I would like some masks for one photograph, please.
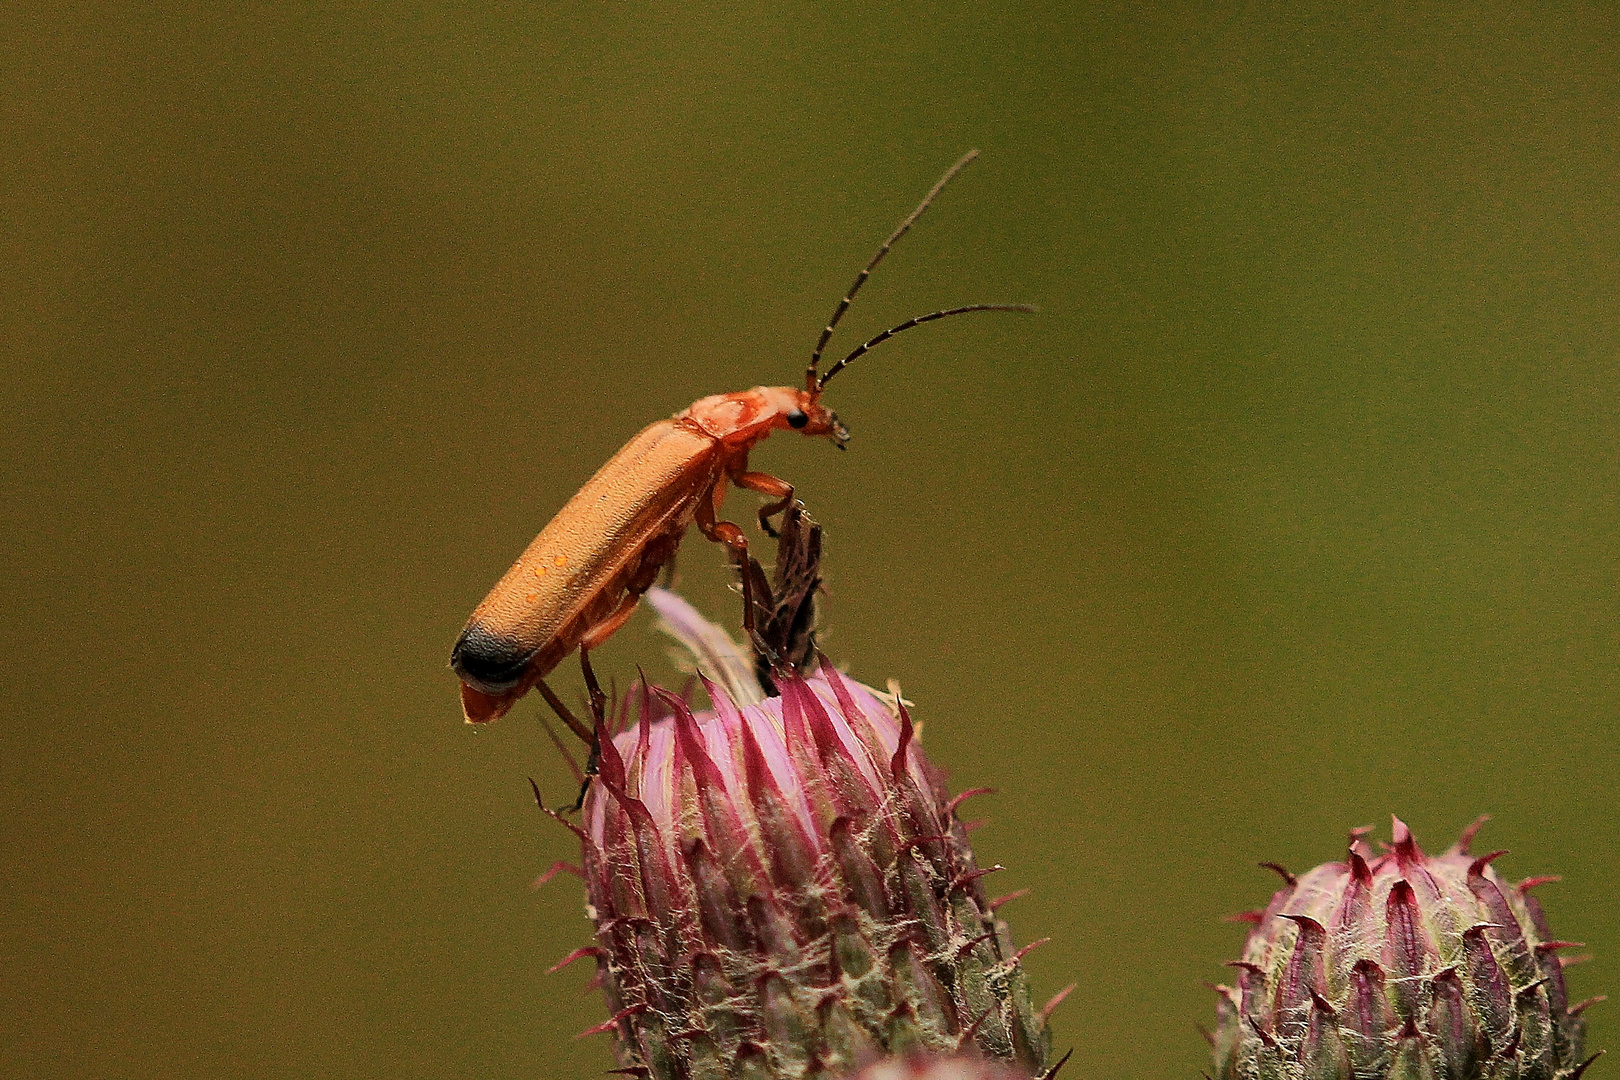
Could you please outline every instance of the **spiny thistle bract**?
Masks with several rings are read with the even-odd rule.
[[[973,1049],[1036,1076],[1049,1053],[1044,1013],[1032,1007],[1020,957],[986,893],[955,804],[917,746],[908,712],[824,665],[810,677],[777,678],[781,697],[763,698],[740,652],[716,658],[729,640],[671,593],[648,594],[670,631],[722,668],[733,694],[704,679],[714,710],[696,715],[681,696],[640,688],[639,719],[602,739],[599,777],[587,795],[580,834],[594,945],[576,955],[593,956],[613,1016],[596,1030],[612,1032],[624,1071],[658,1080],[831,1077],[886,1054]]]
[[[1324,864],[1297,878],[1274,866],[1287,882],[1264,910],[1239,917],[1254,924],[1237,969],[1237,987],[1219,986],[1218,1025],[1213,1040],[1217,1080],[1308,1080],[1382,1078],[1576,1080],[1592,1059],[1583,1058],[1584,1003],[1569,1004],[1559,951],[1575,943],[1553,939],[1531,888],[1554,878],[1533,878],[1508,886],[1490,865],[1503,851],[1472,858],[1469,848],[1482,817],[1441,856],[1426,856],[1399,818],[1393,822],[1393,844],[1376,856],[1356,830],[1346,861]]]

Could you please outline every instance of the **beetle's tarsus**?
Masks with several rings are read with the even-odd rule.
[[[791,487],[789,494],[778,502],[766,505],[759,510],[758,516],[761,528],[770,539],[779,540],[783,532],[771,523],[769,519],[781,513],[785,522],[789,512],[804,513],[805,507],[803,502],[793,497]]]
[[[587,761],[586,772],[581,782],[578,795],[575,801],[571,806],[561,809],[559,813],[575,813],[581,810],[587,794],[599,768],[599,746],[593,746],[589,757]]]

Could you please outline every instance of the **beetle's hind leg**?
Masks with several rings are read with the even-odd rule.
[[[592,779],[598,772],[601,739],[606,732],[606,708],[609,700],[597,680],[589,660],[589,652],[603,644],[617,632],[635,612],[641,596],[651,587],[659,572],[674,556],[685,527],[682,523],[651,539],[642,551],[625,584],[625,593],[608,615],[592,626],[580,639],[579,650],[582,672],[586,685],[592,722],[588,727],[571,713],[542,680],[537,683],[547,701],[569,727],[588,746],[588,758],[584,770],[576,770],[581,782],[579,797],[568,812],[581,809]]]
[[[580,649],[581,665],[588,693],[591,722],[589,726],[574,714],[544,680],[537,680],[535,684],[550,707],[570,730],[588,746],[588,755],[583,771],[575,766],[574,759],[563,750],[580,781],[579,795],[574,804],[562,811],[569,813],[580,810],[593,778],[598,775],[600,756],[600,739],[606,732],[606,710],[608,698],[596,678],[588,657],[588,647],[582,645]]]
[[[581,809],[592,781],[599,771],[601,746],[601,739],[607,735],[606,712],[608,697],[599,684],[588,658],[589,649],[582,644],[580,651],[582,673],[586,684],[593,722],[593,734],[577,800],[568,811],[573,812]]]
[[[575,716],[543,679],[535,681],[535,686],[550,707],[569,729],[588,746],[593,744],[595,737],[592,728]]]
[[[546,701],[569,728],[588,745],[588,756],[583,771],[575,769],[580,781],[579,795],[572,806],[562,809],[565,814],[580,810],[593,779],[598,775],[600,758],[600,739],[606,732],[606,707],[608,699],[595,676],[588,659],[588,649],[582,645],[580,652],[582,670],[587,688],[592,723],[588,728],[541,679],[536,684]]]

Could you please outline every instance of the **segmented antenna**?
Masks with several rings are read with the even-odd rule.
[[[996,311],[1032,314],[1039,310],[1033,306],[1022,304],[975,304],[937,311],[912,318],[877,335],[861,345],[831,367],[816,383],[813,389],[818,392],[840,371],[875,346],[904,331],[941,318],[967,313],[983,311]]]
[[[816,344],[806,370],[806,390],[812,392],[820,385],[825,385],[825,376],[818,381],[817,369],[825,347],[838,324],[873,270],[884,258],[895,243],[908,232],[944,187],[960,172],[977,157],[979,152],[975,149],[969,151],[944,174],[922,201],[887,239],[855,280],[836,308]],[[853,359],[853,355],[841,362],[839,366]],[[925,318],[941,317],[937,314]],[[902,327],[891,332],[899,332]]]

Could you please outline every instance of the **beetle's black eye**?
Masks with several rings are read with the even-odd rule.
[[[789,426],[795,429],[800,429],[805,427],[809,421],[808,415],[803,411],[799,409],[794,409],[787,414],[786,419]]]

